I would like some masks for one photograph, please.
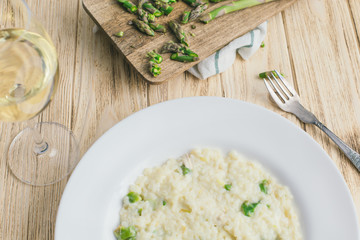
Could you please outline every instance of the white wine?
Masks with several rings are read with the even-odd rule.
[[[38,34],[21,29],[8,29],[0,30],[0,121],[7,121],[12,122],[17,121],[21,121],[29,119],[41,112],[51,99],[53,93],[56,87],[58,78],[58,64],[56,51],[52,43],[42,36]]]

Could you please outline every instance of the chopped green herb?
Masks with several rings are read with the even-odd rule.
[[[114,35],[114,36],[119,37],[119,38],[124,36],[124,32],[121,31],[115,34]]]
[[[272,71],[272,72],[276,78],[278,76],[275,71]],[[286,76],[282,73],[280,73],[281,76],[285,78]]]
[[[198,61],[199,59],[199,58],[195,56],[183,55],[179,55],[179,53],[173,53],[170,57],[171,61],[172,60],[183,62],[191,62]]]
[[[259,76],[261,79],[266,78],[267,78],[268,74],[270,76],[272,75],[270,73],[272,72],[273,73],[276,78],[277,76],[277,75],[275,71],[271,71],[271,72],[263,72],[259,74]],[[282,75],[280,76],[286,77],[283,73],[279,73]]]
[[[142,208],[138,209],[138,212],[139,216],[142,216]]]
[[[262,48],[264,48],[265,47],[265,43],[263,41],[260,46]]]
[[[268,194],[268,182],[265,178],[259,185],[259,187],[261,191],[262,192],[266,194]]]
[[[190,32],[189,31],[190,36],[195,37],[196,35],[194,33]]]
[[[265,72],[263,72],[259,74],[259,77],[262,79],[267,78],[267,73]]]
[[[184,12],[181,18],[181,23],[184,24],[188,23],[190,15],[191,12],[189,11],[184,11]]]
[[[278,77],[277,73],[275,71],[271,71],[272,74],[276,77]],[[283,76],[284,76],[281,72],[280,74]]]
[[[225,190],[230,191],[232,187],[232,184],[225,184],[224,186]]]
[[[151,74],[155,77],[156,77],[161,74],[161,68],[156,62],[156,60],[152,59],[150,59],[149,62],[149,69]]]
[[[189,173],[190,173],[191,170],[188,168],[183,164],[182,163],[181,167],[183,175],[185,175]]]
[[[256,207],[260,202],[261,201],[254,203],[250,203],[249,205],[248,201],[246,201],[241,205],[241,209],[245,216],[249,217],[253,216],[254,212],[254,211]]]
[[[149,23],[150,28],[157,32],[166,33],[166,29],[164,25],[152,23]]]
[[[167,203],[164,199],[162,202],[163,206],[166,206]]]
[[[268,204],[266,205],[269,210],[271,206]]]
[[[152,50],[154,51],[151,51],[147,53],[147,57],[151,58],[155,63],[159,64],[163,61],[163,57],[159,54],[155,51],[157,50]]]
[[[138,201],[141,201],[142,199],[139,194],[138,194],[134,192],[131,192],[127,194],[130,203],[134,203]]]
[[[272,72],[274,76],[277,77],[278,77],[277,73],[275,71],[271,71],[271,74]],[[286,76],[282,73],[279,74],[283,77],[284,77]]]
[[[192,30],[193,29],[196,29],[196,25],[191,25]]]
[[[130,13],[135,13],[137,10],[137,6],[132,3],[131,1],[125,0],[117,0],[118,2],[122,4],[123,7],[127,9]]]
[[[179,49],[182,53],[188,56],[194,57],[198,58],[198,54],[197,54],[191,50],[185,47],[183,47]]]
[[[120,233],[118,237],[117,235],[117,239],[120,240],[135,240],[136,238],[136,236],[137,232],[135,227],[134,226],[131,226],[127,227],[121,227],[120,229]]]

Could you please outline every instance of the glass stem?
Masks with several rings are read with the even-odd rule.
[[[40,155],[44,153],[48,150],[49,147],[47,142],[45,141],[40,132],[36,127],[36,122],[32,123],[31,125],[30,122],[28,128],[32,131],[33,135],[32,134],[34,144],[33,148],[34,152],[36,155]]]

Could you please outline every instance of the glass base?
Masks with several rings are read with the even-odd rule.
[[[79,151],[77,142],[72,132],[62,125],[57,123],[43,122],[35,125],[34,129],[30,128],[27,128],[20,132],[12,141],[8,150],[8,165],[14,175],[24,183],[36,186],[43,186],[52,184],[58,182],[68,176],[77,164],[79,159]],[[38,131],[42,137],[44,142],[41,151],[39,151],[39,145],[36,144],[34,138],[34,131]]]

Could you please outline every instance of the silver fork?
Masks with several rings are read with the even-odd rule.
[[[299,96],[294,89],[277,70],[266,73],[266,78],[263,78],[266,87],[270,94],[272,98],[281,109],[285,111],[293,114],[300,120],[305,123],[312,124],[316,126],[321,129],[324,133],[328,135],[332,141],[336,144],[349,159],[354,165],[360,173],[360,154],[356,152],[352,149],[317,119],[314,114],[310,112],[301,105]]]

